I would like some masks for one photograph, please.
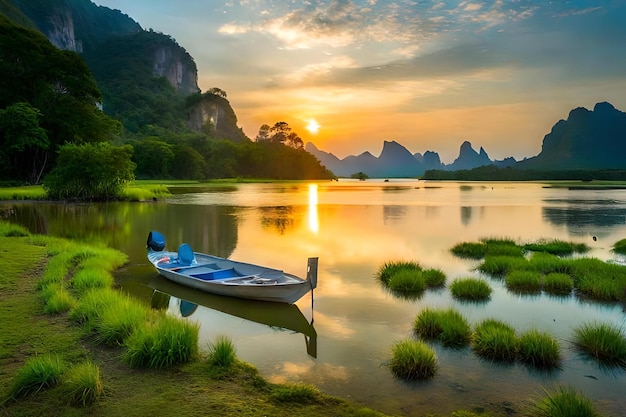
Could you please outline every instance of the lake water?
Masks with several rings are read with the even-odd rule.
[[[447,288],[427,291],[417,299],[398,298],[383,289],[374,277],[381,265],[392,260],[416,260],[426,268],[440,268],[447,276],[447,283],[458,277],[480,276],[473,268],[479,263],[456,258],[448,251],[455,243],[489,237],[510,237],[522,243],[544,239],[559,239],[586,243],[593,249],[586,255],[626,265],[626,258],[611,253],[612,244],[626,237],[626,190],[575,190],[547,188],[537,183],[470,183],[393,180],[343,181],[336,182],[269,184],[244,184],[204,189],[202,193],[180,194],[158,203],[60,204],[0,203],[0,214],[37,232],[89,241],[103,241],[129,255],[130,263],[116,277],[124,290],[155,307],[200,323],[202,350],[219,334],[232,338],[239,358],[255,365],[264,377],[274,382],[302,382],[312,384],[326,392],[393,415],[447,414],[459,408],[483,407],[503,413],[518,410],[559,384],[572,386],[593,400],[596,408],[608,415],[625,416],[626,373],[620,369],[604,369],[579,357],[570,346],[575,325],[602,320],[626,328],[626,304],[582,301],[575,297],[521,296],[508,292],[500,280],[487,278],[494,291],[489,302],[481,304],[460,303],[451,297]],[[470,349],[454,350],[434,345],[440,366],[436,377],[428,382],[406,383],[393,377],[387,366],[393,341],[412,336],[412,322],[422,308],[456,307],[473,325],[488,317],[504,320],[521,332],[534,328],[552,333],[561,342],[562,369],[546,374],[518,365],[496,365],[477,358]],[[318,288],[292,306],[276,306],[198,294],[167,283],[148,265],[145,256],[145,239],[151,229],[165,234],[170,250],[187,241],[194,250],[273,267],[304,276],[308,256],[319,256]]]

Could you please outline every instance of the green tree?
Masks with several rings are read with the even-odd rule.
[[[4,177],[11,178],[28,178],[29,182],[33,184],[38,183],[47,163],[50,144],[46,131],[39,124],[41,114],[39,110],[24,102],[18,102],[0,111],[0,166]]]
[[[131,162],[133,148],[129,145],[117,147],[107,143],[70,144],[61,146],[56,166],[44,179],[43,185],[50,198],[64,200],[70,199],[85,200],[107,200],[116,198],[124,186],[134,178],[135,163]]]
[[[162,179],[170,177],[175,155],[173,150],[174,146],[162,141],[157,138],[145,138],[145,139],[133,142],[132,145],[134,149],[133,155],[133,159],[137,166],[136,171],[137,177],[146,178],[155,178]]]

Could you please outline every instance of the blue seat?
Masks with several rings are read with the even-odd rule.
[[[179,246],[178,251],[178,261],[180,265],[184,266],[188,266],[192,264],[195,260],[195,256],[193,251],[189,244],[184,243]]]

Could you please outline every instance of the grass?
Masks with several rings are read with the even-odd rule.
[[[471,301],[486,301],[491,297],[492,290],[488,283],[481,279],[469,277],[471,278],[462,278],[454,280],[450,286],[450,291],[453,297],[460,300]]]
[[[509,325],[501,321],[494,319],[486,319],[477,325],[472,336],[472,348],[476,354],[486,359],[496,361],[513,362],[517,356],[518,344],[515,330]]]
[[[53,283],[42,290],[42,297],[44,300],[44,311],[49,314],[58,314],[67,312],[76,306],[77,301],[61,284]]]
[[[482,264],[478,266],[477,270],[496,277],[505,275],[509,272],[516,270],[525,270],[528,266],[528,262],[525,258],[513,256],[487,256],[484,260]]]
[[[626,368],[626,338],[621,328],[611,324],[605,323],[587,323],[581,325],[574,330],[574,337],[573,344],[580,352],[588,356],[597,360],[603,364],[609,366],[618,366]]]
[[[393,374],[399,378],[411,381],[428,379],[434,377],[438,368],[437,358],[434,350],[422,342],[410,339],[405,339],[394,343],[392,347],[392,358],[390,362],[390,368]]]
[[[542,275],[538,272],[523,270],[515,270],[507,273],[505,277],[505,284],[508,289],[520,293],[540,293],[542,286]]]
[[[299,383],[300,384],[292,384],[275,387],[271,392],[270,399],[275,402],[282,403],[309,404],[320,402],[322,398],[321,393],[317,388],[311,385]]]
[[[626,254],[626,239],[622,239],[620,240],[614,244],[613,249],[614,252],[621,254]]]
[[[439,310],[424,308],[416,317],[413,324],[413,329],[416,334],[425,339],[432,339],[440,341],[443,345],[451,347],[461,347],[466,345],[470,342],[471,331],[470,327],[466,319],[456,310],[452,308],[444,310]]]
[[[208,361],[211,365],[226,368],[231,367],[237,360],[235,347],[232,341],[229,337],[223,335],[217,337],[215,341],[209,345],[208,357]]]
[[[70,405],[86,407],[96,402],[104,393],[104,388],[100,374],[100,368],[91,361],[85,361],[85,362],[75,365],[68,369],[63,378],[63,382],[62,386],[63,394],[66,400]]]
[[[393,275],[394,275],[401,271],[406,271],[421,272],[422,268],[418,262],[414,261],[391,261],[389,262],[385,262],[379,269],[376,275],[377,277],[383,284],[388,285]]]
[[[442,287],[445,283],[446,277],[442,270],[434,268],[424,270],[418,262],[414,261],[391,261],[383,264],[379,269],[376,276],[379,281],[397,295],[403,295],[420,294],[428,287]]]
[[[58,385],[65,370],[65,365],[60,356],[47,354],[32,357],[19,369],[14,379],[9,393],[9,397],[15,399],[36,393],[43,389]]]
[[[12,187],[0,188],[0,200],[43,200],[47,198],[47,194],[41,185],[35,185],[33,186],[24,186]]]
[[[455,255],[462,258],[473,259],[482,259],[486,255],[487,251],[487,245],[482,242],[462,242],[457,244],[452,247],[451,252]]]
[[[427,287],[441,287],[445,284],[446,276],[442,270],[437,268],[431,268],[423,271],[422,275],[425,281]]]
[[[541,332],[535,329],[532,329],[520,335],[518,339],[518,360],[522,363],[537,368],[541,368],[545,369],[558,367],[560,362],[560,349],[558,341],[552,336],[546,333]]]
[[[546,392],[544,397],[534,402],[527,413],[528,416],[539,417],[598,417],[599,415],[593,408],[591,401],[583,395],[572,388],[560,386],[552,393]]]
[[[567,274],[554,272],[555,273],[550,273],[544,276],[544,291],[551,294],[556,295],[565,295],[570,294],[573,288],[573,282],[571,277]]]
[[[543,252],[561,256],[571,255],[575,253],[587,253],[590,249],[588,245],[584,243],[567,242],[565,241],[555,239],[553,240],[543,240],[533,243],[528,243],[523,246],[525,250],[535,252]]]
[[[114,282],[114,280],[110,272],[102,269],[88,268],[84,268],[74,274],[71,280],[71,284],[74,289],[80,293],[83,293],[89,289],[98,288],[108,288],[112,286]]]
[[[387,285],[391,290],[401,292],[418,293],[424,291],[426,287],[426,283],[424,278],[422,272],[414,269],[408,269],[404,270],[399,270],[392,275],[387,284]]]
[[[594,258],[580,258],[567,261],[574,281],[575,288],[582,294],[598,300],[613,301],[626,300],[626,267],[618,264],[610,264]]]

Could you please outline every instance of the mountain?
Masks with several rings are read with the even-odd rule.
[[[582,107],[571,110],[567,119],[558,121],[553,127],[550,133],[544,137],[541,152],[536,156],[519,162],[516,167],[524,169],[622,169],[626,168],[626,113],[619,111],[612,105],[606,102],[600,102],[595,105],[592,111]]]
[[[121,121],[127,132],[136,133],[149,126],[172,131],[183,132],[187,130],[209,132],[213,136],[238,142],[249,140],[238,126],[236,116],[225,95],[202,94],[197,83],[197,67],[192,57],[170,36],[150,30],[146,31],[134,20],[120,11],[97,5],[88,0],[1,0],[0,12],[19,24],[34,28],[42,33],[58,48],[78,52],[87,63],[96,80],[102,95],[102,109],[109,115]]]
[[[306,150],[318,158],[323,165],[339,177],[348,177],[355,173],[362,172],[373,178],[396,178],[421,176],[427,170],[437,169],[450,170],[470,169],[486,165],[495,164],[501,166],[509,166],[516,161],[512,158],[502,161],[492,161],[481,146],[479,154],[472,147],[471,143],[466,141],[461,145],[458,158],[450,165],[443,165],[437,152],[427,151],[423,155],[419,153],[412,154],[402,145],[394,141],[384,141],[381,154],[377,158],[367,151],[357,156],[351,156],[341,159],[332,154],[320,150],[312,143],[307,143]]]

